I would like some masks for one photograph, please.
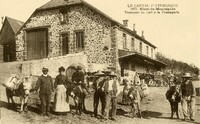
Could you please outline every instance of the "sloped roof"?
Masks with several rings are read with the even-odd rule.
[[[137,52],[133,52],[121,50],[118,50],[119,60],[124,60],[124,58],[126,62],[126,59],[130,59],[131,58],[135,60],[133,61],[136,61],[136,58],[138,58],[137,60],[141,60],[139,61],[142,62],[146,64],[152,64],[156,67],[165,68],[167,65],[164,63],[160,61],[149,57]]]
[[[24,23],[24,22],[8,17],[5,17],[5,21],[7,19],[11,27],[15,34],[17,33],[20,28],[21,28]]]
[[[123,29],[130,33],[135,35],[135,37],[141,40],[151,46],[155,48],[157,47],[151,43],[137,34],[133,31],[127,28],[123,25],[117,21],[101,11],[92,5],[87,2],[83,0],[52,0],[42,6],[36,9],[39,10],[43,10],[56,8],[69,5],[78,4],[82,3],[87,6],[93,9],[98,13],[104,16],[114,22],[118,25]]]
[[[55,8],[62,6],[70,5],[73,4],[77,4],[82,2],[82,0],[52,0],[50,1],[37,9],[37,10],[41,10]]]
[[[4,22],[0,30],[0,45],[2,45],[3,41],[2,40],[3,36],[1,35],[2,31],[6,24],[6,22],[5,24],[6,20],[8,23],[7,24],[9,24],[14,33],[14,34],[18,34],[17,33],[21,28],[23,26],[24,22],[11,18],[6,16],[4,20]]]
[[[147,44],[155,48],[157,47],[145,39],[143,38],[133,31],[129,29],[117,21],[106,14],[104,13],[100,10],[95,7],[87,2],[83,0],[52,0],[42,6],[36,9],[29,19],[26,22],[38,11],[44,10],[57,8],[66,6],[70,5],[83,4],[94,10],[98,13],[109,19],[121,28],[132,34],[137,38],[141,40]]]

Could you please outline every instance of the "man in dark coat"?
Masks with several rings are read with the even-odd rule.
[[[82,67],[81,66],[77,66],[77,71],[73,73],[72,78],[72,82],[76,84],[77,86],[81,86],[82,89],[84,94],[84,96],[85,98],[87,93],[86,92],[90,93],[89,90],[86,85],[84,81],[85,75],[82,70]],[[83,106],[84,111],[86,111],[85,103],[85,99],[84,97]]]
[[[81,66],[77,66],[77,71],[73,73],[72,78],[72,82],[78,85],[85,83],[84,82],[84,77],[85,75],[82,71],[82,67]]]
[[[94,74],[96,78],[94,81],[92,87],[93,85],[94,91],[94,101],[93,105],[94,109],[94,116],[97,117],[98,113],[98,109],[99,101],[99,99],[101,103],[102,111],[101,109],[102,117],[106,116],[105,115],[105,106],[106,108],[105,103],[106,103],[105,94],[106,96],[104,88],[105,86],[105,82],[107,79],[106,80],[106,75],[100,71],[99,71],[95,74]]]
[[[182,83],[180,88],[182,101],[181,101],[184,118],[184,122],[185,121],[189,118],[187,117],[190,116],[190,120],[193,121],[194,121],[195,109],[195,98],[196,94],[194,85],[193,84],[190,79],[192,78],[189,73],[185,73],[182,77],[183,79],[183,83]]]
[[[40,114],[44,116],[45,115],[50,116],[50,105],[51,95],[53,91],[54,93],[53,80],[52,82],[52,77],[48,75],[48,68],[43,68],[42,70],[43,74],[38,78],[35,89],[37,92],[40,87],[39,95],[41,102],[41,108],[42,114]]]

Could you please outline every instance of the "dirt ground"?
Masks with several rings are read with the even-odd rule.
[[[123,124],[160,124],[160,123],[164,124],[168,124],[172,123],[177,124],[184,124],[189,123],[200,124],[200,96],[196,97],[196,111],[195,122],[185,122],[181,120],[183,117],[181,109],[181,105],[179,103],[179,111],[180,119],[170,119],[170,107],[169,102],[165,99],[165,95],[164,95],[167,89],[166,87],[151,87],[149,88],[150,92],[149,96],[147,98],[143,99],[141,109],[142,107],[142,114],[143,118],[142,119],[138,118],[134,118],[130,117],[128,113],[130,110],[130,106],[127,106],[118,104],[117,107],[117,121],[105,120],[100,119],[92,117],[93,105],[93,98],[92,100],[93,95],[92,94],[87,97],[86,102],[86,107],[88,111],[88,112],[81,115],[82,116],[76,115],[74,114],[75,110],[73,108],[74,103],[73,103],[72,99],[70,99],[71,109],[72,107],[71,112],[63,115],[57,115],[53,113],[52,112],[52,117],[46,117],[39,115],[40,111],[38,106],[39,102],[38,94],[34,93],[30,94],[30,97],[28,101],[28,104],[29,112],[20,114],[19,112],[8,106],[6,97],[5,93],[5,89],[1,84],[0,86],[1,93],[0,104],[0,109],[1,115],[0,113],[1,124],[31,124],[29,123],[38,124],[55,124],[53,123],[60,124],[108,124],[112,123]],[[19,98],[15,97],[15,101],[18,103],[19,102]],[[198,86],[200,82],[195,82],[195,85]],[[119,97],[117,101],[121,101],[121,97]],[[0,83],[3,83],[1,82],[3,77],[0,78]]]

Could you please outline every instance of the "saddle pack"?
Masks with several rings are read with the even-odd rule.
[[[8,79],[3,85],[7,88],[12,90],[15,89],[13,90],[18,89],[19,86],[22,82],[23,81],[19,78],[17,78],[17,75],[12,75],[12,76],[8,78]]]

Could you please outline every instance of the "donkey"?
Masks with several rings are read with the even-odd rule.
[[[127,96],[125,97],[128,98],[126,101],[130,100],[131,109],[130,113],[134,114],[133,115],[134,118],[138,112],[138,116],[141,118],[142,118],[140,106],[141,106],[141,102],[144,97],[148,97],[146,96],[150,93],[149,92],[147,84],[145,84],[142,80],[141,82],[138,74],[136,74],[134,78],[134,84],[129,86],[128,85],[126,86],[125,84],[123,92],[123,96]]]
[[[81,85],[77,85],[73,84],[75,85],[68,86],[67,90],[67,94],[71,96],[74,100],[76,112],[76,114],[81,115],[84,110],[86,110],[85,107],[85,100],[86,96],[84,92],[85,92]]]
[[[17,87],[14,87],[17,89],[14,89],[10,88],[5,85],[4,85],[6,88],[6,94],[8,101],[9,104],[10,102],[10,98],[12,101],[12,103],[15,108],[16,106],[16,105],[13,99],[13,96],[20,97],[20,113],[25,112],[27,112],[28,108],[27,110],[27,105],[28,97],[30,92],[29,92],[31,89],[31,84],[30,77],[20,78],[16,76],[14,76],[10,79],[13,79],[9,82],[12,83],[16,83],[17,80],[19,82]]]
[[[180,93],[180,84],[176,84],[175,86],[171,86],[169,90],[167,91],[165,95],[166,95],[166,97],[170,104],[171,110],[171,120],[173,117],[174,113],[176,113],[177,117],[178,120],[179,118],[178,108],[178,104],[181,100]]]
[[[131,102],[131,109],[130,114],[131,112],[134,118],[138,113],[138,115],[141,119],[142,118],[141,109],[141,101],[143,97],[141,94],[141,88],[137,86],[133,86],[129,89],[128,96],[130,98]]]

